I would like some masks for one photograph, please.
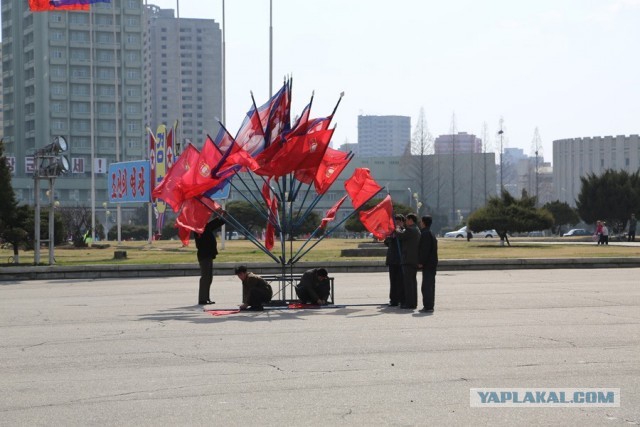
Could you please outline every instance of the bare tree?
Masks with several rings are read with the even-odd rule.
[[[84,236],[87,231],[91,231],[92,218],[91,215],[91,208],[84,206],[80,206],[78,207],[69,207],[61,208],[60,211],[61,216],[66,229],[71,235],[74,246],[81,247],[86,246]]]
[[[412,140],[407,144],[407,148],[403,157],[403,165],[407,174],[416,184],[417,194],[416,201],[418,204],[417,213],[420,214],[420,206],[427,206],[426,200],[432,183],[434,172],[428,168],[428,155],[433,154],[433,138],[428,129],[427,122],[424,111],[421,107],[417,122],[414,129]]]

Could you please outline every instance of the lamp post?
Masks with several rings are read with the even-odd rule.
[[[415,200],[416,210],[416,215],[420,214],[419,213],[419,210],[422,204],[419,201],[419,197],[417,192],[415,193],[413,193],[413,199]]]
[[[103,202],[102,205],[105,211],[105,222],[103,228],[105,236],[105,240],[108,240],[108,218],[111,213],[107,208],[108,205],[107,202]]]
[[[55,201],[55,189],[54,191],[55,179],[60,175],[66,173],[71,168],[68,159],[60,153],[67,151],[68,146],[65,138],[61,136],[55,136],[53,142],[35,151],[34,156],[35,163],[34,180],[35,211],[34,218],[34,265],[40,264],[40,247],[41,243],[40,230],[41,221],[40,218],[40,180],[45,179],[49,181],[49,189],[46,193],[49,203],[49,228],[48,232],[49,254],[49,264],[53,265],[55,261],[54,256],[54,208],[59,206],[59,202]]]
[[[503,187],[503,136],[504,132],[503,132],[502,128],[499,131],[498,133],[500,137],[500,191],[502,191]],[[501,122],[501,128],[502,127],[502,121]]]
[[[408,188],[409,195],[408,204],[408,205],[411,210],[412,204],[412,196],[413,194],[411,188]]]
[[[539,205],[539,201],[538,186],[538,150],[536,150],[535,153],[535,190],[536,200],[536,204]]]

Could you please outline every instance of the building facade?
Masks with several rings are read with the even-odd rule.
[[[26,0],[3,0],[1,8],[4,94],[4,133],[7,155],[15,160],[13,183],[17,198],[22,203],[34,204],[33,155],[35,150],[49,144],[57,136],[63,136],[68,141],[71,171],[57,180],[55,198],[63,205],[86,205],[91,196],[90,175],[95,175],[96,200],[100,203],[107,200],[106,175],[110,163],[145,158],[143,108],[143,8],[141,0],[115,0],[110,3],[93,4],[89,12],[50,11],[32,13]]]
[[[478,153],[482,153],[482,140],[474,135],[464,132],[460,132],[452,135],[441,135],[436,138],[434,142],[434,150],[435,154],[447,154]]]
[[[386,116],[360,115],[358,118],[358,148],[357,155],[364,158],[377,157],[398,157],[402,156],[411,140],[411,118],[406,116]]]
[[[219,128],[217,120],[222,118],[222,97],[221,32],[219,24],[211,19],[175,18],[173,9],[161,9],[156,6],[148,5],[144,7],[147,29],[144,45],[145,63],[145,124],[154,131],[161,123],[172,127],[176,120],[180,120],[177,133],[179,142],[190,141],[200,148],[207,134],[215,137]]]
[[[609,169],[634,173],[640,169],[640,137],[636,135],[620,136],[590,137],[566,139],[553,141],[553,160],[554,166],[553,175],[555,198],[572,206],[576,207],[576,200],[581,190],[581,178],[589,174],[600,175]]]

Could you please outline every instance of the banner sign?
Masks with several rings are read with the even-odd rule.
[[[31,156],[27,157],[25,157],[25,173],[26,173],[30,174],[35,172],[35,158]]]
[[[150,202],[151,193],[150,186],[150,161],[132,161],[128,162],[112,163],[109,167],[107,190],[109,195],[109,201],[117,203],[131,203]]]
[[[167,130],[166,126],[163,124],[156,129],[155,146],[155,182],[152,184],[154,189],[163,179],[166,174],[166,142]],[[156,209],[159,214],[163,214],[166,209],[166,204],[161,200],[156,201]]]
[[[85,171],[85,159],[83,158],[73,158],[71,159],[72,167],[72,172],[73,174],[77,174],[84,173]]]
[[[102,174],[107,173],[107,159],[105,158],[94,158],[94,163],[93,167],[94,173],[97,173]]]
[[[228,181],[227,181],[225,185],[214,193],[212,194],[206,193],[206,194],[210,199],[215,200],[225,200],[229,198],[231,185]]]

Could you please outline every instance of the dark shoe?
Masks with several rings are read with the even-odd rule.
[[[197,304],[200,305],[204,305],[215,304],[215,302],[210,300],[206,300],[208,301],[201,301]]]
[[[387,305],[390,307],[395,307],[399,305],[397,302],[391,302]]]
[[[422,313],[433,313],[434,311],[434,309],[430,309],[424,308],[419,311]]]
[[[262,306],[251,306],[246,310],[251,311],[264,311],[264,307]]]
[[[404,304],[399,307],[402,309],[416,309],[416,306],[412,306],[404,305]]]

